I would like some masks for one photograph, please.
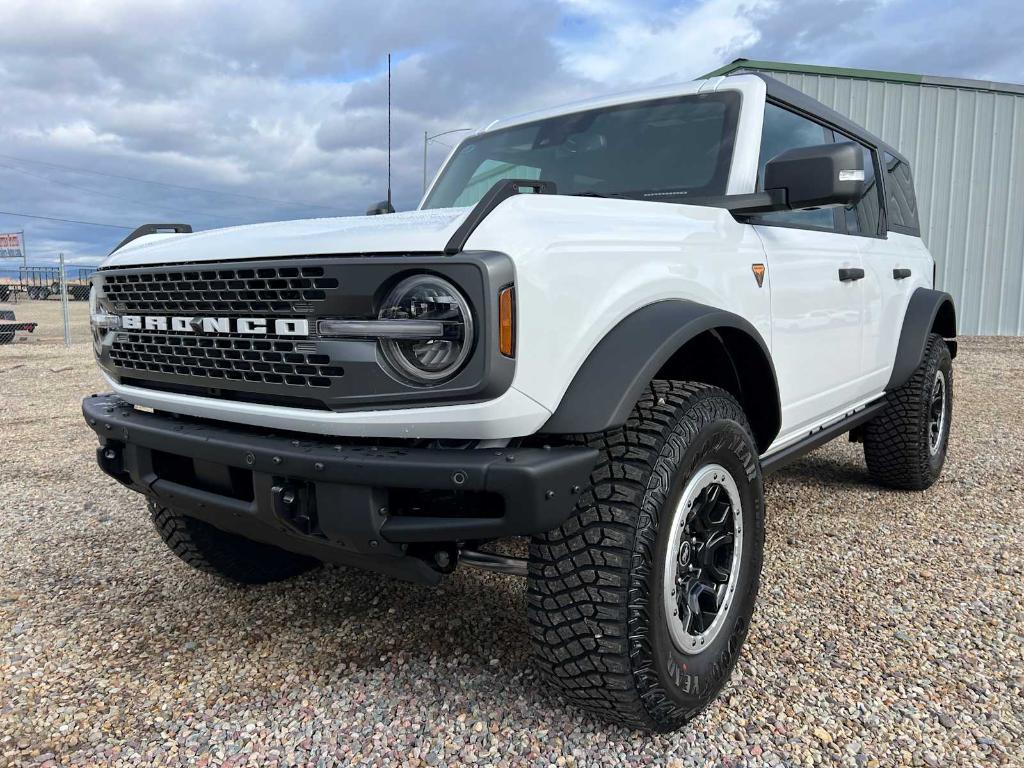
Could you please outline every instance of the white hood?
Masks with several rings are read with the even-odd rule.
[[[313,219],[257,224],[185,234],[159,234],[142,237],[118,250],[103,262],[102,267],[231,260],[302,255],[331,254],[441,252],[470,209],[465,207],[444,209],[419,210],[387,215]]]

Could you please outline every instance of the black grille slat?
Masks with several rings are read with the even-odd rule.
[[[143,314],[221,312],[245,313],[296,312],[292,305],[297,302],[316,304],[327,300],[326,290],[339,288],[339,281],[335,278],[325,278],[321,267],[276,267],[278,268],[205,270],[201,272],[170,272],[110,273],[104,275],[103,290],[107,297],[121,311]]]
[[[316,353],[305,354],[294,351],[294,343],[279,341],[262,341],[225,337],[181,335],[170,333],[120,333],[114,338],[109,357],[118,367],[139,372],[170,373],[201,378],[224,378],[291,386],[332,387],[344,374],[343,368],[329,365],[329,357]]]

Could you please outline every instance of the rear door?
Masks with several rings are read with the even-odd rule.
[[[916,288],[931,285],[932,260],[919,236],[916,202],[908,163],[887,152],[880,153],[865,146],[865,168],[871,168],[870,185],[861,201],[844,211],[847,230],[859,243],[866,275],[863,289],[866,309],[862,348],[862,364],[868,389],[879,394],[887,384],[895,358],[902,323],[911,295]],[[879,207],[883,199],[884,205],[879,216]]]
[[[864,312],[862,281],[863,267],[857,239],[846,234],[842,210],[836,208],[797,212],[775,212],[751,220],[765,247],[771,294],[772,351],[782,400],[782,427],[777,445],[797,436],[862,399],[864,388],[861,372],[861,341]],[[762,189],[764,165],[784,150],[832,142],[833,132],[809,117],[769,102],[765,107],[758,175],[758,189]]]

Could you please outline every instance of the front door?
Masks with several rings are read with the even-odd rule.
[[[777,373],[782,405],[782,426],[778,441],[803,433],[826,418],[842,412],[862,397],[864,384],[861,380],[861,339],[864,316],[861,280],[856,279],[864,273],[860,254],[848,236],[831,232],[817,232],[772,226],[757,226],[764,245],[771,286],[772,354]]]
[[[861,350],[864,309],[862,292],[863,264],[856,237],[846,235],[842,210],[823,209],[797,212],[780,212],[763,215],[752,222],[764,245],[771,293],[771,345],[782,401],[782,427],[776,446],[803,435],[810,429],[856,404],[863,394]],[[766,162],[787,149],[832,142],[833,131],[805,117],[768,102],[765,109],[758,179],[760,190]]]

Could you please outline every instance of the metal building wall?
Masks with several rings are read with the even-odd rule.
[[[954,85],[891,82],[830,75],[775,71],[764,73],[810,95],[862,125],[904,153],[911,160],[923,237],[937,263],[937,287],[952,293],[957,303],[959,332],[966,335],[1024,335],[1024,93],[1004,92]]]

